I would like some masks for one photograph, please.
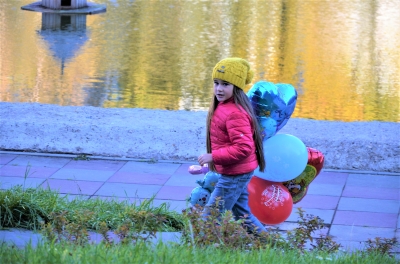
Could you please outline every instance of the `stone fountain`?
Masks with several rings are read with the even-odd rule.
[[[106,12],[106,6],[102,4],[92,3],[85,0],[41,0],[43,1],[38,1],[21,7],[22,10],[25,10],[46,13],[71,14],[94,14]]]

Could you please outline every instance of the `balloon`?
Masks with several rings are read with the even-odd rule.
[[[206,189],[211,192],[213,192],[217,183],[219,178],[220,178],[220,174],[217,173],[212,171],[208,171],[210,172],[207,172],[203,180],[197,180],[196,182],[202,187]]]
[[[308,155],[307,148],[301,140],[294,136],[287,134],[278,134],[262,142],[263,143],[264,155],[266,163],[266,167],[264,172],[259,171],[259,167],[255,171],[255,175],[260,178],[275,182],[282,182],[291,180],[300,175],[307,165]]]
[[[264,117],[258,117],[257,120],[260,126],[261,130],[261,135],[263,139],[264,140],[271,137],[275,135],[277,130],[277,123],[273,118],[269,117],[268,118]]]
[[[292,198],[289,192],[285,186],[281,183],[268,181],[255,176],[253,176],[250,181],[248,185],[248,190],[249,194],[248,203],[251,211],[254,216],[260,221],[265,224],[273,225],[281,223],[285,221],[290,215],[292,211],[293,205]]]
[[[299,176],[294,179],[282,183],[289,191],[292,197],[292,199],[294,204],[298,203],[302,199],[303,199],[306,194],[308,190],[308,186],[311,182],[316,176],[316,170],[313,166],[309,165],[307,165],[304,171]]]
[[[192,190],[191,195],[189,199],[189,201],[193,206],[197,204],[203,207],[206,205],[211,195],[211,194],[208,190],[201,187],[197,187]]]
[[[194,175],[199,174],[204,174],[208,172],[209,170],[208,166],[206,163],[204,166],[196,165],[191,165],[188,169],[189,173]]]
[[[296,178],[289,181],[283,182],[283,185],[288,188],[293,200],[294,205],[299,202],[304,198],[307,193],[309,184],[313,181],[320,172],[323,166],[324,161],[324,157],[322,153],[315,149],[307,147],[308,155],[308,162],[306,167],[304,171]]]
[[[295,108],[297,99],[297,92],[293,86],[289,84],[276,83],[277,88],[278,86],[278,91],[281,99],[282,99],[281,103],[284,102],[281,106],[282,112],[281,110],[280,117],[283,117],[283,121],[278,124],[277,131],[278,131],[285,126],[293,112]]]
[[[316,173],[317,176],[320,172],[323,166],[324,162],[324,157],[323,153],[315,149],[308,147],[307,146],[308,156],[308,164],[314,166],[317,172]]]
[[[297,92],[293,86],[289,84],[285,84],[281,83],[275,84],[265,81],[259,81],[252,86],[247,95],[250,100],[256,115],[258,118],[258,122],[262,131],[263,140],[266,140],[276,134],[280,129],[284,127],[295,109],[297,98]],[[273,124],[269,119],[275,120],[275,124]]]

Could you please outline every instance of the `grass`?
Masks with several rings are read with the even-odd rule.
[[[86,217],[85,222],[85,227],[94,230],[98,230],[101,224],[105,222],[109,229],[116,229],[130,217],[139,216],[140,212],[164,218],[158,227],[159,231],[176,231],[182,228],[183,224],[182,216],[175,212],[169,210],[168,205],[164,203],[157,207],[152,207],[152,199],[142,201],[139,205],[131,204],[125,201],[119,201],[115,199],[108,200],[96,199],[89,199],[91,200],[77,198],[71,201],[68,200],[68,196],[61,196],[56,192],[51,190],[38,188],[29,188],[25,189],[19,185],[6,190],[0,191],[0,228],[5,228],[16,227],[34,230],[40,229],[42,224],[51,222],[57,214],[63,213],[66,219],[71,222],[79,222],[82,217]]]
[[[358,263],[369,264],[384,263],[386,264],[397,263],[396,260],[386,255],[375,254],[371,253],[368,254],[360,252],[336,256],[322,253],[310,252],[301,254],[296,251],[283,252],[272,248],[245,252],[241,251],[221,249],[210,247],[199,249],[184,245],[171,245],[160,243],[153,246],[146,243],[142,243],[114,246],[109,246],[105,244],[97,244],[83,247],[66,243],[47,243],[40,244],[35,247],[28,246],[23,249],[2,245],[0,247],[0,258],[3,263],[117,263],[208,263],[266,263],[283,264],[294,263],[298,264],[307,263]]]
[[[289,231],[283,236],[275,230],[261,236],[257,236],[247,233],[242,220],[234,221],[230,211],[221,216],[213,209],[207,221],[201,220],[201,208],[192,208],[180,214],[169,210],[167,203],[157,207],[153,206],[152,199],[144,201],[139,205],[121,201],[96,199],[90,200],[79,199],[70,200],[54,191],[39,188],[35,189],[16,186],[9,189],[0,191],[0,228],[16,227],[35,230],[41,233],[45,240],[35,247],[30,245],[20,248],[5,244],[0,245],[0,258],[2,263],[163,263],[229,263],[391,263],[398,263],[390,251],[398,244],[396,239],[385,239],[377,238],[366,241],[367,250],[354,252],[340,252],[340,246],[328,236],[316,239],[311,236],[313,232],[324,227],[323,221],[317,217],[306,214],[299,208],[299,227]],[[161,231],[179,231],[182,235],[182,242],[166,244],[150,242]],[[88,230],[94,230],[101,234],[103,239],[100,243],[90,243]],[[116,242],[109,237],[111,231],[120,239]]]

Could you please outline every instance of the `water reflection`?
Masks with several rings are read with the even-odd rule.
[[[47,44],[54,57],[60,61],[60,74],[63,75],[66,61],[71,60],[82,46],[87,42],[88,38],[86,27],[86,14],[69,14],[63,15],[51,13],[42,13],[42,26],[39,32],[40,36]]]
[[[400,121],[400,12],[400,0],[311,1],[292,0],[288,1],[229,0],[221,1],[147,1],[143,0],[129,1],[105,0],[108,13],[85,17],[85,30],[73,30],[73,19],[65,22],[69,27],[52,30],[43,28],[40,14],[18,10],[19,6],[30,1],[20,0],[0,0],[0,100],[14,102],[36,102],[66,105],[89,105],[101,107],[132,107],[136,108],[206,110],[212,95],[210,73],[216,62],[225,56],[238,56],[247,58],[253,66],[256,73],[254,81],[265,80],[292,84],[298,89],[299,98],[293,116],[323,120],[365,120]],[[70,34],[68,41],[74,39],[70,45],[60,37]],[[41,27],[40,34],[33,34]]]

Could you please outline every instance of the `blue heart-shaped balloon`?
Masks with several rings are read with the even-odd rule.
[[[253,85],[251,89],[248,91],[247,95],[250,100],[258,120],[258,122],[262,130],[263,141],[275,135],[280,129],[284,127],[295,109],[297,98],[297,92],[293,86],[289,84],[285,84],[281,83],[275,84],[271,82],[263,81],[259,81]]]

